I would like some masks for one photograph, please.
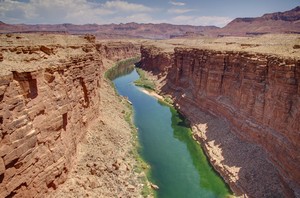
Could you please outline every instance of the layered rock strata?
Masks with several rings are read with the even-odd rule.
[[[56,189],[58,185],[64,181],[71,167],[78,143],[86,133],[88,126],[99,116],[100,97],[99,90],[102,73],[102,60],[111,57],[109,49],[122,51],[120,58],[130,57],[139,49],[129,44],[115,45],[104,52],[102,43],[96,43],[92,36],[84,37],[45,35],[33,35],[12,35],[8,37],[1,35],[1,50],[0,105],[0,126],[1,130],[0,143],[0,197],[40,197],[51,189]]]
[[[112,87],[110,80],[103,78],[101,81],[100,93],[101,97],[100,110],[100,116],[88,130],[83,141],[78,144],[76,158],[74,162],[75,164],[70,172],[66,181],[58,187],[55,191],[51,191],[46,197],[51,198],[97,197],[133,197],[137,198],[142,197],[142,190],[144,183],[145,176],[141,173],[136,171],[138,164],[135,157],[132,153],[134,149],[133,134],[132,129],[124,117],[124,115],[128,115],[132,112],[129,108],[129,104],[127,99],[119,96]],[[103,65],[105,70],[112,67],[113,63]]]
[[[105,41],[105,42],[97,44],[96,46],[97,50],[101,52],[101,55],[102,53],[104,57],[110,60],[117,61],[121,60],[125,58],[129,58],[134,57],[140,54],[140,44],[136,43],[127,42],[119,41],[108,41],[110,42]]]
[[[299,196],[300,174],[299,166],[300,162],[299,138],[300,124],[299,120],[300,110],[299,80],[300,76],[300,60],[296,58],[283,58],[279,56],[255,53],[232,51],[224,51],[190,48],[175,48],[173,53],[164,51],[157,47],[150,46],[141,48],[142,58],[142,67],[151,71],[167,73],[165,83],[160,89],[163,93],[172,95],[178,108],[192,123],[195,138],[202,142],[204,147],[211,158],[212,163],[230,185],[237,195],[243,194],[253,197]]]

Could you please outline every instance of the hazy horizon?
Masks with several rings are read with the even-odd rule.
[[[192,0],[173,1],[165,0],[167,1],[154,0],[150,1],[140,0],[127,0],[129,1],[113,0],[108,1],[102,0],[11,0],[0,0],[0,20],[5,23],[18,24],[22,23],[27,24],[63,24],[67,23],[76,24],[115,24],[135,22],[136,23],[152,23],[156,24],[163,23],[167,23],[177,25],[186,25],[207,26],[211,25],[219,27],[223,27],[235,18],[242,17],[258,17],[267,13],[288,11],[300,5],[294,0],[263,0],[244,1],[234,0],[226,0],[222,1],[218,0],[213,1],[209,0],[196,1]]]

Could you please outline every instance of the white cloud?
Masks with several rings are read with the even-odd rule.
[[[157,23],[157,21],[152,18],[149,14],[141,13],[136,13],[138,14],[133,14],[128,16],[122,17],[116,17],[109,20],[109,23],[128,23],[132,22],[141,23]]]
[[[170,1],[169,3],[175,6],[182,6],[186,5],[186,3],[182,2]]]
[[[107,19],[112,17],[112,15],[117,16],[123,15],[127,16],[129,12],[133,14],[140,13],[150,12],[154,9],[141,4],[129,3],[126,1],[108,1],[103,4],[86,0],[31,0],[28,2],[22,2],[11,0],[2,0],[0,3],[0,17],[4,22],[11,23],[51,23],[49,24],[58,23],[73,23],[77,24],[90,23],[98,23],[100,24],[107,23]]]
[[[170,23],[177,24],[181,24],[198,25],[205,26],[212,25],[220,27],[222,27],[229,23],[229,22],[233,19],[228,17],[212,16],[191,16],[181,15],[173,18],[170,22]]]
[[[148,7],[142,4],[130,3],[126,1],[112,0],[102,3],[98,3],[97,1],[85,0],[29,0],[29,2],[23,2],[12,0],[0,0],[0,20],[6,23],[28,23],[32,24],[41,23],[55,24],[66,23],[82,24],[91,23],[103,24],[114,23],[136,22],[141,23],[167,23],[178,24],[201,25],[214,25],[222,27],[232,20],[232,18],[215,16],[199,16],[184,14],[193,11],[192,9],[181,9],[171,8],[168,10],[159,10],[155,8]],[[173,14],[180,15],[170,18],[161,18],[161,13],[164,11]],[[184,5],[184,3],[171,1],[173,3],[180,5]]]
[[[182,14],[193,11],[193,9],[180,9],[170,8],[172,9],[168,9],[168,13],[177,14]]]
[[[0,15],[1,19],[11,18],[12,20],[12,22],[14,22],[13,18],[27,18],[31,16],[32,14],[30,7],[25,3],[20,2],[16,1],[5,0],[0,2]]]
[[[148,7],[145,6],[141,4],[129,3],[125,1],[115,0],[117,1],[107,1],[104,5],[103,7],[108,9],[112,9],[121,11],[134,12],[148,12],[153,10],[152,8]]]

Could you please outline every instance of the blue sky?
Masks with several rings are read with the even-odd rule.
[[[49,24],[68,23],[80,24],[93,23],[101,24],[134,22],[141,23],[166,23],[179,24],[202,25],[215,25],[221,27],[225,25],[236,17],[255,17],[260,16],[266,13],[289,10],[300,5],[300,0],[175,0],[85,0],[0,0],[0,20],[7,23]]]

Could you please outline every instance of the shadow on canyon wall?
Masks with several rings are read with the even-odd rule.
[[[205,126],[205,131],[201,134],[205,136],[205,139],[198,136],[195,138],[201,142],[202,147],[206,150],[206,153],[211,162],[218,171],[226,178],[235,178],[236,182],[232,181],[229,182],[232,189],[238,195],[242,195],[241,189],[247,194],[256,197],[269,197],[276,198],[288,196],[289,197],[294,197],[293,191],[289,189],[272,164],[268,160],[267,155],[263,149],[250,142],[241,139],[232,132],[230,126],[225,119],[217,117],[197,107],[198,105],[190,98],[181,98],[177,95],[178,100],[176,100],[180,107],[180,111],[188,118],[191,123],[191,126]],[[236,175],[231,175],[226,169],[236,170]],[[210,157],[211,154],[217,156],[220,160],[219,162]],[[162,90],[170,89],[163,86]],[[229,167],[225,169],[224,167]]]

